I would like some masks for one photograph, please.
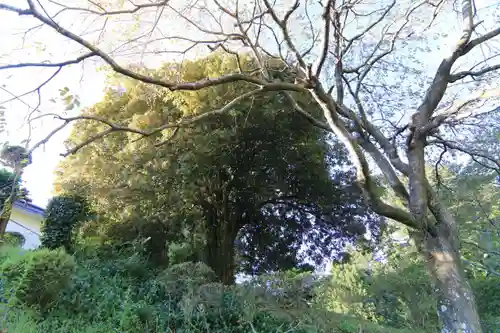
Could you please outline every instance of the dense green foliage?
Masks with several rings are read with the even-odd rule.
[[[468,274],[475,277],[484,276],[500,276],[500,194],[497,174],[493,172],[477,171],[482,166],[472,163],[458,172],[447,177],[442,181],[447,181],[441,190],[441,195],[449,204],[450,210],[460,222],[461,250]]]
[[[29,194],[26,188],[21,185],[21,177],[16,177],[15,173],[1,167],[0,172],[0,233],[4,232],[11,215],[12,205],[16,200],[21,200],[30,201]],[[4,239],[0,240],[2,242],[11,243],[13,239],[10,235],[4,234]],[[7,153],[10,146],[4,147],[3,156],[6,159],[10,157]],[[10,165],[9,161],[2,160],[5,164]]]
[[[21,233],[17,232],[6,232],[3,237],[3,243],[9,245],[9,246],[22,247],[24,244],[26,240],[24,236]]]
[[[397,328],[409,328],[420,329],[425,332],[435,332],[439,330],[435,296],[423,263],[412,246],[406,242],[391,248],[386,262],[382,262],[371,254],[364,255],[357,253],[353,254],[350,262],[334,265],[331,277],[320,288],[319,296],[317,300],[320,307],[339,313],[350,314],[363,319]],[[478,277],[470,281],[478,304],[483,326],[485,332],[500,332],[500,317],[497,310],[500,303],[500,277]]]
[[[351,317],[326,312],[303,304],[291,307],[288,300],[285,304],[283,297],[274,296],[270,288],[266,289],[253,282],[232,286],[224,286],[216,281],[214,272],[201,263],[185,263],[171,266],[164,271],[153,269],[137,251],[141,252],[137,245],[119,250],[110,246],[83,245],[75,253],[77,268],[71,279],[71,284],[65,288],[50,308],[43,311],[36,307],[17,303],[9,299],[1,306],[0,326],[10,333],[53,332],[58,333],[159,332],[186,332],[245,333],[249,332],[270,333],[310,333],[331,332],[354,333],[365,332],[369,333],[416,332],[411,330],[403,331],[381,326]],[[61,251],[37,250],[23,255],[61,260]],[[20,254],[5,248],[0,253],[0,260],[5,265]],[[62,277],[55,266],[46,266],[46,276]],[[289,283],[286,276],[280,275],[279,280],[274,277],[273,281],[280,281],[279,286],[294,285]],[[43,281],[43,285],[50,285],[49,281]],[[66,259],[62,263],[74,262]]]
[[[11,193],[13,183],[15,176],[12,172],[4,168],[0,168],[0,207],[4,205],[5,200],[9,197],[10,191]],[[27,189],[21,186],[21,179],[18,179],[16,184],[17,190],[17,199],[21,199],[29,201]]]
[[[85,221],[89,214],[88,206],[86,202],[83,198],[75,196],[58,196],[51,199],[47,206],[44,216],[44,219],[41,230],[41,246],[50,249],[54,249],[62,247],[68,251],[72,249],[74,234],[74,229],[80,224]]]
[[[32,162],[32,158],[29,152],[25,147],[16,145],[10,145],[5,142],[0,150],[0,158],[3,164],[13,168],[19,167],[24,168]]]
[[[71,256],[60,250],[53,251],[44,249],[35,252],[17,253],[11,256],[1,263],[0,269],[1,273],[0,277],[4,283],[3,296],[10,296],[14,301],[18,301],[26,306],[44,311],[48,309],[58,298],[61,291],[69,286],[70,281],[75,268],[75,262]],[[8,295],[8,291],[12,291],[12,295]]]
[[[374,248],[365,248],[361,242],[344,253],[340,262],[334,263],[328,275],[323,277],[299,270],[282,270],[269,275],[262,275],[234,285],[224,285],[210,267],[196,260],[195,249],[189,244],[181,242],[168,244],[168,267],[159,267],[150,261],[147,241],[124,243],[104,242],[98,237],[77,237],[71,256],[60,250],[46,249],[24,252],[14,248],[5,247],[0,249],[1,288],[3,301],[0,305],[0,326],[10,333],[41,332],[120,332],[141,333],[146,332],[287,333],[436,332],[440,328],[436,312],[436,299],[422,260],[410,239],[406,229],[389,221],[384,226],[384,233]],[[493,237],[491,244],[485,241],[480,247],[463,244],[464,258],[475,264],[469,265],[470,282],[474,291],[484,331],[490,333],[500,332],[500,318],[497,313],[500,303],[500,277],[496,276],[493,269],[498,266],[498,258],[493,253],[499,239]],[[455,200],[452,211],[467,233],[460,236],[465,240],[478,242],[497,216],[496,202],[490,199],[496,195],[491,176],[474,178],[468,175],[464,179],[475,180],[475,194],[482,198],[482,214],[473,227],[467,224],[477,201],[468,201],[459,196],[471,184],[458,180],[465,176],[450,171],[445,186],[448,200]],[[68,209],[67,214],[76,211]]]
[[[167,263],[169,248],[178,244],[191,246],[198,259],[207,263],[224,282],[231,283],[236,271],[254,274],[301,266],[308,260],[320,265],[326,258],[332,258],[345,243],[356,239],[369,227],[376,233],[378,219],[372,215],[352,182],[353,174],[344,171],[349,165],[344,152],[321,131],[296,114],[281,94],[269,93],[238,103],[227,114],[216,113],[189,126],[183,126],[178,130],[168,129],[145,138],[129,133],[117,132],[87,146],[63,162],[57,184],[60,192],[84,195],[90,198],[101,219],[86,230],[119,243],[139,238],[148,239],[147,246],[153,260],[162,264]],[[217,106],[253,89],[249,84],[243,83],[190,92],[172,92],[121,78],[112,78],[103,101],[84,111],[85,115],[106,118],[126,126],[152,131],[166,121],[195,116],[215,110]],[[213,56],[182,64],[182,79],[188,81],[219,75],[235,69],[237,64],[233,56]],[[106,125],[89,122],[76,123],[68,144],[71,148],[104,129]],[[163,77],[174,75],[177,64],[168,64],[150,74]],[[249,59],[241,61],[246,67],[253,68]],[[313,103],[303,99],[305,106]]]
[[[13,333],[38,332],[138,332],[212,332],[307,333],[336,332],[351,333],[436,332],[438,323],[435,310],[436,302],[421,260],[417,257],[414,247],[406,242],[391,247],[385,246],[396,240],[394,232],[380,244],[380,252],[374,255],[353,250],[341,263],[333,265],[330,275],[322,277],[299,271],[284,271],[262,276],[232,286],[222,285],[212,270],[203,263],[183,262],[164,268],[156,268],[148,261],[142,243],[133,243],[126,246],[93,243],[89,240],[75,245],[73,257],[60,250],[43,249],[25,252],[9,247],[0,248],[1,288],[3,303],[0,301],[0,326]],[[485,332],[499,332],[500,322],[497,309],[500,304],[500,279],[481,276],[471,281],[479,306]]]

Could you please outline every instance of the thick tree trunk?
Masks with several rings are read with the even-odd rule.
[[[232,223],[228,218],[229,214],[220,214],[216,208],[211,204],[205,201],[203,204],[204,210],[204,216],[206,220],[207,231],[206,235],[207,239],[205,260],[207,265],[213,270],[221,282],[227,285],[233,284],[235,279],[235,271],[236,267],[235,260],[235,249],[234,242],[238,232],[236,223]]]
[[[466,278],[461,264],[456,240],[450,237],[455,237],[453,232],[448,232],[445,222],[443,223],[435,236],[427,235],[423,240],[422,247],[422,251],[425,256],[428,269],[433,278],[434,286],[438,301],[438,315],[442,326],[441,333],[481,333],[482,330],[472,290]]]
[[[219,224],[216,224],[213,229],[209,231],[207,246],[207,265],[212,268],[219,279],[223,284],[230,285],[234,283],[235,279],[235,249],[234,242],[236,235],[231,229],[230,223],[225,223],[219,220]]]

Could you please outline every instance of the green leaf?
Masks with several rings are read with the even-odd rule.
[[[59,89],[60,95],[61,97],[68,93],[69,92],[69,88],[67,87],[63,87],[65,88]]]

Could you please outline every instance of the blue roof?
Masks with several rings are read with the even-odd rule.
[[[34,213],[39,215],[43,215],[45,210],[42,208],[31,203],[24,201],[15,201],[13,206],[16,207],[20,208],[29,212]]]

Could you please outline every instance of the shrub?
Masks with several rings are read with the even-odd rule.
[[[173,301],[178,302],[184,294],[197,290],[201,286],[208,283],[215,282],[217,279],[215,273],[207,265],[200,263],[188,262],[184,263],[173,265],[162,272],[158,277],[158,281],[163,284],[166,289],[170,291],[170,295]]]
[[[64,257],[75,258],[78,264],[71,280],[59,295],[56,301],[49,302],[50,308],[42,313],[36,313],[25,306],[28,302],[10,303],[0,308],[0,328],[7,328],[7,332],[18,333],[42,332],[61,333],[153,332],[216,333],[325,333],[329,332],[352,333],[397,333],[407,332],[380,326],[360,319],[343,316],[312,307],[303,303],[295,306],[287,300],[302,289],[305,275],[297,272],[284,272],[252,281],[243,285],[226,286],[217,282],[214,272],[204,264],[191,262],[174,265],[158,274],[153,266],[144,265],[140,244],[131,244],[121,247],[90,243],[79,244],[74,255],[69,257],[62,249],[56,251],[42,250],[33,252],[12,248],[0,249],[0,269],[5,267],[10,289],[18,292],[17,286],[27,283],[22,278],[34,276],[26,272],[33,255],[44,253],[43,260],[50,261],[46,258],[57,253]],[[46,291],[52,291],[58,278],[39,272],[39,285],[47,286]],[[59,269],[65,265],[51,257],[50,262],[56,262],[47,270]],[[129,272],[143,269],[140,278]],[[275,294],[276,290],[285,291],[285,294]],[[31,288],[37,291],[32,282]],[[1,315],[8,312],[7,318]]]
[[[20,247],[13,246],[10,244],[5,244],[1,246],[0,247],[0,266],[7,260],[13,258],[18,257],[23,254],[25,250],[18,248]]]
[[[73,232],[76,226],[88,218],[89,214],[87,203],[83,198],[75,196],[59,196],[52,199],[47,206],[45,217],[42,227],[42,231],[41,242],[42,246],[51,249],[55,249],[63,246],[67,251],[72,250],[73,244]]]
[[[28,313],[24,311],[13,311],[13,309],[6,309],[6,312],[0,312],[2,314],[3,320],[0,319],[0,327],[4,329],[0,332],[13,333],[34,333],[41,332],[37,328],[35,315],[34,317],[32,313]],[[5,309],[0,309],[1,310]]]
[[[480,277],[471,281],[471,287],[473,288],[480,317],[482,321],[484,332],[500,332],[500,316],[498,310],[500,307],[500,277],[491,276],[489,277]]]
[[[151,262],[155,263],[156,265],[165,267],[167,259],[167,242],[171,236],[171,229],[168,228],[168,224],[163,220],[158,218],[147,219],[145,220],[142,216],[138,217],[135,216],[119,222],[113,221],[105,221],[101,227],[100,237],[114,244],[125,244],[141,240],[143,243],[143,250],[148,256]]]
[[[285,271],[281,271],[270,274],[258,276],[250,283],[264,288],[268,295],[272,295],[274,300],[283,308],[296,308],[307,307],[312,300],[314,295],[314,290],[318,282],[316,277],[311,272],[302,272],[295,269]]]
[[[163,301],[166,294],[160,290],[155,290],[157,284],[152,278],[156,277],[156,273],[144,257],[138,244],[130,244],[119,248],[113,245],[93,242],[78,243],[73,255],[78,265],[69,288],[65,289],[59,296],[57,303],[51,311],[58,314],[60,320],[65,322],[45,324],[43,331],[57,332],[60,327],[66,327],[75,317],[82,321],[96,323],[96,327],[100,325],[111,325],[110,327],[120,327],[122,331],[133,332],[137,330],[123,328],[126,322],[128,326],[140,320],[134,313],[136,307],[143,306],[141,302],[145,299],[148,304]],[[109,327],[108,331],[113,331]],[[70,331],[69,328],[64,332]]]
[[[86,266],[98,266],[102,269],[100,274],[105,272],[107,276],[112,276],[116,274],[136,279],[144,279],[151,271],[151,264],[144,253],[143,245],[139,242],[132,242],[120,245],[95,242],[95,240],[91,240],[86,242],[80,242],[74,249],[73,256],[79,261]]]
[[[179,264],[185,262],[194,261],[198,257],[196,251],[195,247],[191,244],[187,243],[181,243],[171,242],[168,246],[168,250],[167,254],[168,258],[168,264],[171,265]]]
[[[73,273],[76,266],[73,257],[60,250],[53,250],[44,249],[36,251],[26,252],[21,255],[8,258],[2,265],[1,268],[5,283],[9,290],[13,290],[15,299],[28,306],[45,310],[56,300],[62,290],[68,287]]]
[[[7,245],[15,247],[22,247],[24,244],[26,239],[25,238],[21,233],[17,232],[6,232],[0,240],[0,246],[4,246]]]

